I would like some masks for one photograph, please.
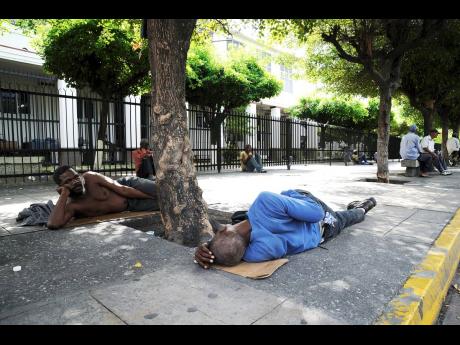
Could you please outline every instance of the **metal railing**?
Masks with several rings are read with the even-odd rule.
[[[94,94],[77,92],[73,90],[24,89],[1,86],[0,91],[0,184],[38,179],[48,180],[57,166],[66,164],[73,166],[79,171],[93,170],[112,176],[122,176],[134,173],[132,153],[139,145],[141,138],[151,138],[150,127],[151,108],[148,97],[128,97],[104,100]],[[190,105],[187,110],[189,134],[193,152],[193,160],[197,171],[219,171],[240,169],[239,154],[248,143],[262,157],[264,166],[278,166],[297,164],[343,162],[344,152],[355,149],[372,159],[377,147],[376,134],[303,120],[282,117],[273,119],[269,114],[251,114],[234,112],[219,114]],[[389,159],[399,159],[399,138],[392,137],[389,142]],[[99,129],[104,118],[103,114],[107,114],[105,137],[98,143]]]

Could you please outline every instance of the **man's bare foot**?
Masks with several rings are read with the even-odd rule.
[[[427,177],[430,176],[426,173],[421,173],[420,172],[419,177]]]

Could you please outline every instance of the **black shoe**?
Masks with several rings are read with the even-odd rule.
[[[259,170],[261,171],[256,171],[259,173],[267,173],[267,170]]]
[[[371,198],[363,200],[364,201],[354,201],[348,204],[347,206],[347,210],[353,209],[356,208],[362,208],[365,210],[365,214],[366,213],[370,210],[377,205],[375,198],[371,197]]]

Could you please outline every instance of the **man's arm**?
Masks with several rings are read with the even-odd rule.
[[[47,227],[51,230],[56,230],[62,227],[66,224],[71,220],[75,213],[75,212],[71,204],[67,204],[68,199],[70,192],[69,188],[65,186],[61,186],[57,190],[60,195],[58,200],[50,215],[47,223]]]
[[[113,180],[101,174],[95,172],[91,172],[91,176],[99,185],[107,188],[118,194],[127,198],[131,198],[146,199],[154,198],[156,197],[144,193],[134,188],[128,186],[124,186]]]

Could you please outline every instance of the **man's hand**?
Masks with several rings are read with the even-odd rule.
[[[210,264],[213,263],[213,259],[215,258],[211,251],[207,248],[208,243],[204,243],[197,247],[195,254],[194,261],[202,267],[206,269],[209,268]]]
[[[60,186],[55,190],[59,193],[58,194],[65,196],[69,196],[70,194],[70,189],[68,185],[62,185],[64,186]]]

